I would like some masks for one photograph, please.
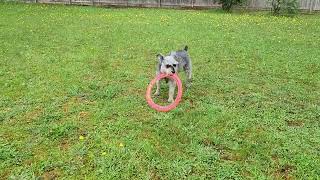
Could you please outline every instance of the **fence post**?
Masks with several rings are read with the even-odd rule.
[[[311,13],[313,8],[313,0],[310,0],[309,3],[309,13]]]
[[[309,0],[308,6],[309,14],[311,11],[311,1],[313,0]]]
[[[316,0],[313,0],[312,7],[312,11],[314,11],[316,4]]]
[[[194,8],[194,1],[196,0],[192,0],[191,2],[192,4],[192,8]]]
[[[159,7],[163,6],[160,4],[162,3],[161,0],[159,0]]]

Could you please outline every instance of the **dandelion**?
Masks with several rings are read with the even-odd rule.
[[[123,148],[121,147],[124,147],[124,145],[125,144],[121,143],[120,142],[119,147]]]
[[[80,135],[79,138],[79,140],[84,140],[84,136]]]

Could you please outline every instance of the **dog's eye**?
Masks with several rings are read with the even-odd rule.
[[[166,65],[166,68],[170,68],[170,65]]]
[[[176,67],[176,64],[173,64],[173,67]]]

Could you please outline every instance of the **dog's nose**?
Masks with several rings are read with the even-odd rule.
[[[175,73],[175,70],[173,70],[170,72]]]

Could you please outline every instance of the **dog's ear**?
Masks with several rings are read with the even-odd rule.
[[[157,57],[160,63],[163,63],[161,62],[165,59],[164,58],[162,54],[157,54]]]

